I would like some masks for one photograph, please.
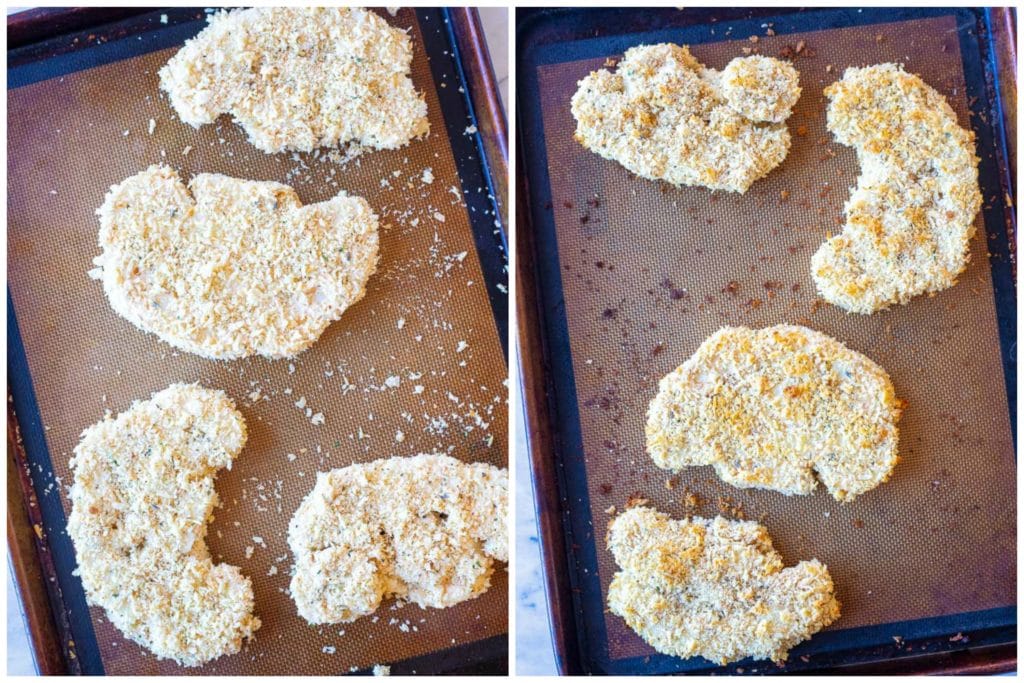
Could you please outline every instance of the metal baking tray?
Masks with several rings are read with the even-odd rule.
[[[227,117],[196,130],[180,122],[157,87],[157,70],[183,42],[205,27],[205,10],[178,8],[158,10],[38,10],[8,19],[8,407],[8,542],[39,668],[43,673],[176,674],[340,674],[387,662],[395,673],[507,673],[508,573],[499,567],[485,595],[443,611],[385,602],[377,616],[330,628],[312,628],[299,618],[287,593],[291,561],[285,538],[288,521],[320,471],[387,456],[444,450],[464,460],[507,466],[507,287],[505,225],[506,168],[504,120],[476,13],[468,9],[379,10],[387,21],[410,32],[414,43],[413,81],[427,99],[432,132],[402,149],[366,154],[342,166],[317,154],[262,154]],[[327,199],[342,189],[365,197],[382,218],[381,260],[366,297],[294,361],[214,362],[179,352],[133,327],[111,311],[100,286],[85,275],[98,248],[96,210],[110,185],[163,160],[188,178],[202,171],[288,183],[306,203]],[[118,633],[99,608],[87,608],[66,526],[69,457],[83,428],[178,380],[224,389],[235,400],[249,425],[249,441],[231,470],[222,471],[216,484],[222,502],[207,538],[213,555],[252,577],[261,628],[242,652],[190,670],[156,658]],[[323,425],[310,420],[301,403],[324,415]]]
[[[517,215],[517,305],[524,399],[556,655],[564,673],[1001,670],[1015,667],[1016,611],[1016,299],[1013,240],[1015,73],[1012,11],[975,9],[809,9],[689,8],[520,10],[517,15],[519,184]],[[784,322],[801,323],[840,339],[888,369],[900,397],[910,401],[900,425],[902,459],[890,482],[845,506],[823,493],[800,497],[727,486],[706,468],[690,468],[674,477],[654,466],[644,450],[644,414],[660,378],[684,361],[706,337],[723,325],[765,326]],[[809,258],[842,219],[842,206],[858,172],[854,150],[836,143],[826,128],[823,89],[850,66],[900,61],[948,97],[963,124],[975,129],[984,202],[969,267],[957,287],[872,316],[851,315],[816,300]],[[761,518],[788,564],[817,556],[830,567],[844,611],[841,620],[794,649],[784,667],[750,660],[719,668],[699,657],[685,660],[658,654],[606,608],[606,589],[616,568],[603,540],[612,509],[638,496],[678,518],[687,515],[686,491],[703,501],[695,514]],[[716,69],[746,52],[791,57],[801,74],[803,94],[788,122],[794,141],[786,162],[741,195],[649,182],[577,144],[569,104],[578,80],[633,45],[666,41],[689,45],[696,58]]]

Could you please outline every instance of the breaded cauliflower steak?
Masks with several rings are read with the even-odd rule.
[[[632,507],[615,518],[610,524],[608,546],[621,570],[614,575],[608,591],[609,611],[624,618],[629,626],[659,652],[685,658],[699,656],[721,665],[749,657],[784,662],[790,649],[840,618],[840,608],[827,567],[815,559],[786,568],[763,525],[749,521],[731,521],[724,518],[675,520],[648,507]]]
[[[266,8],[220,12],[209,17],[209,26],[185,44],[160,71],[160,84],[181,120],[195,127],[214,122],[220,114],[228,113],[243,127],[253,145],[265,152],[302,151],[353,144],[376,149],[395,149],[428,132],[427,106],[409,78],[412,51],[409,36],[369,10],[354,8]]]
[[[197,174],[187,188],[174,170],[165,166],[154,166],[112,187],[98,213],[100,219],[99,244],[102,251],[91,274],[101,280],[112,309],[138,327],[183,350],[213,359],[233,359],[259,354],[270,358],[294,356],[312,345],[328,325],[365,294],[366,282],[377,266],[378,250],[377,217],[364,199],[340,193],[329,201],[303,206],[292,188],[277,183],[241,180],[215,174]]]
[[[420,455],[376,460],[318,474],[316,485],[300,506],[290,522],[288,539],[295,561],[290,590],[300,615],[312,624],[349,622],[374,612],[383,599],[394,596],[428,607],[447,607],[482,594],[489,587],[494,561],[508,562],[506,527],[507,499],[507,470],[484,464],[466,464],[444,455]]]
[[[945,98],[918,77],[893,64],[884,64],[846,70],[842,79],[824,89],[830,100],[827,117],[828,126],[840,143],[855,147],[862,172],[845,206],[846,220],[843,232],[827,240],[812,257],[812,275],[822,298],[851,312],[866,314],[908,301],[916,295],[937,292],[953,286],[969,260],[969,243],[975,232],[974,219],[981,205],[973,132],[958,126],[956,115]]]
[[[660,381],[658,393],[649,406],[646,429],[647,451],[659,467],[676,471],[688,466],[713,465],[721,479],[735,486],[772,489],[788,495],[812,493],[817,485],[815,474],[836,499],[846,502],[888,480],[897,461],[898,427],[901,407],[887,373],[874,362],[824,334],[799,326],[780,325],[757,330],[741,327],[720,329],[703,343],[692,357]]]
[[[574,136],[586,148],[618,163],[640,176],[677,185],[695,185],[744,193],[755,180],[765,176],[785,159],[791,139],[784,122],[799,97],[798,72],[787,62],[760,56],[734,58],[721,73],[705,67],[692,56],[687,47],[666,43],[627,49],[615,72],[604,69],[595,71],[580,81],[570,107],[578,125]]]
[[[261,624],[255,615],[252,582],[234,566],[214,563],[204,540],[218,500],[213,484],[218,470],[230,466],[246,441],[246,423],[223,392],[178,383],[85,430],[70,462],[74,473],[68,533],[75,546],[78,569],[89,603],[104,608],[109,619],[120,631],[161,658],[170,658],[185,666],[197,666],[220,656],[238,652],[244,639],[250,639]]]

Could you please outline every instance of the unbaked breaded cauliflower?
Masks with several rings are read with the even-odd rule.
[[[267,7],[216,13],[209,17],[209,26],[187,43],[160,71],[160,86],[183,121],[195,127],[214,122],[220,114],[231,114],[247,133],[253,145],[265,152],[302,151],[352,144],[366,148],[395,149],[429,132],[426,103],[409,78],[412,51],[409,36],[372,12],[361,8]]]
[[[349,622],[374,612],[385,598],[398,597],[425,607],[447,607],[480,595],[488,589],[495,561],[508,562],[506,526],[507,500],[507,470],[480,463],[466,464],[444,455],[420,455],[412,457],[394,457],[320,473],[314,488],[304,500],[290,521],[288,539],[295,561],[290,593],[302,617],[312,624]]]
[[[696,185],[742,193],[784,160],[790,145],[790,135],[784,123],[800,94],[797,70],[787,62],[760,56],[734,58],[721,73],[705,67],[692,56],[687,47],[668,43],[629,48],[614,72],[604,69],[592,72],[580,82],[572,101],[572,112],[577,122],[575,137],[586,148],[619,163],[640,176],[677,185]]]
[[[154,166],[112,187],[99,211],[101,252],[90,275],[101,280],[112,309],[138,327],[183,350],[212,359],[232,359],[256,355],[273,358],[294,356],[312,345],[328,325],[365,294],[367,280],[375,270],[378,257],[378,218],[364,199],[341,192],[329,201],[303,206],[293,188],[278,183],[241,180],[217,174],[197,174],[187,187],[171,167]]]
[[[238,652],[244,640],[251,638],[261,623],[254,613],[252,582],[234,566],[214,563],[204,540],[218,500],[213,484],[219,468],[229,468],[246,441],[246,423],[223,392],[178,383],[85,430],[70,462],[74,473],[68,531],[75,547],[78,569],[89,603],[105,608],[107,617],[120,631],[161,658],[170,658],[185,666],[197,666],[223,655]]]
[[[788,495],[813,493],[819,479],[837,500],[848,501],[888,480],[898,460],[898,421],[902,408],[887,373],[874,362],[824,334],[800,326],[782,325],[756,330],[741,327],[721,329],[705,341],[691,358],[660,381],[659,391],[649,406],[646,429],[647,451],[658,466],[675,472],[687,466],[712,465],[723,480],[735,486],[771,489]]]
[[[955,112],[937,91],[897,64],[884,64],[846,70],[842,79],[825,88],[829,98],[828,125],[838,141],[856,149],[862,173],[845,206],[846,222],[843,232],[824,243],[812,257],[812,275],[822,298],[851,312],[868,314],[926,293],[934,293],[952,286],[966,267],[970,254],[968,245],[975,232],[974,219],[981,206],[973,132],[959,126]]]
[[[675,520],[648,507],[631,507],[610,522],[608,546],[621,570],[614,575],[608,591],[609,611],[624,618],[628,626],[659,652],[685,658],[700,656],[721,665],[750,657],[784,663],[791,648],[840,618],[840,609],[827,568],[817,560],[803,561],[793,567],[785,567],[763,525],[748,521],[731,521],[724,518]]]

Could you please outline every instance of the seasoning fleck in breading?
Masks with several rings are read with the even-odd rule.
[[[701,656],[720,665],[750,657],[784,663],[791,648],[840,618],[840,608],[827,567],[815,559],[786,568],[764,527],[755,522],[731,521],[724,518],[675,520],[649,507],[631,507],[610,523],[608,546],[621,570],[614,575],[608,591],[609,611],[624,618],[627,624],[658,652],[685,658]]]
[[[845,206],[846,222],[843,232],[824,243],[812,258],[812,274],[822,298],[851,312],[868,314],[926,293],[934,293],[953,286],[969,260],[969,243],[975,232],[974,219],[981,205],[973,132],[958,126],[956,114],[944,98],[918,77],[891,63],[867,67],[847,69],[842,79],[825,88],[829,99],[828,126],[840,143],[855,147],[862,172]]]
[[[741,327],[721,329],[705,341],[691,358],[660,381],[658,393],[649,406],[646,430],[647,451],[659,467],[676,471],[688,466],[713,465],[721,479],[735,486],[772,489],[788,495],[812,493],[817,486],[816,476],[837,500],[848,501],[888,480],[898,460],[898,428],[901,406],[887,373],[874,362],[824,334],[800,326],[780,325],[757,330]]]
[[[666,43],[629,48],[614,73],[606,69],[596,70],[580,81],[572,102],[572,112],[577,122],[575,137],[586,148],[619,163],[640,176],[679,185],[696,185],[742,193],[786,159],[791,137],[784,123],[800,94],[799,75],[790,63],[757,55],[733,59],[721,73],[704,67],[691,55],[687,47]]]
[[[290,590],[300,615],[312,624],[348,622],[376,611],[382,600],[392,596],[414,602],[423,607],[447,607],[480,595],[489,587],[494,561],[508,562],[508,550],[505,524],[507,508],[507,470],[484,464],[466,464],[444,455],[421,455],[412,457],[394,457],[320,473],[315,486],[297,510],[290,523],[288,541],[296,561]]]
[[[246,422],[223,392],[179,383],[136,403],[115,418],[109,417],[85,430],[70,462],[75,478],[70,493],[72,510],[68,522],[68,534],[74,543],[80,575],[89,603],[103,607],[110,621],[124,634],[162,658],[170,658],[185,666],[197,666],[225,654],[236,653],[261,625],[253,614],[254,600],[251,581],[234,566],[214,563],[204,540],[218,500],[213,483],[219,469],[229,467],[246,442]]]
[[[302,151],[352,144],[360,148],[395,149],[429,132],[426,104],[409,77],[412,54],[410,37],[371,11],[357,8],[267,8],[219,12],[209,17],[209,26],[188,42],[160,71],[160,85],[183,121],[195,127],[214,122],[220,114],[228,113],[245,129],[252,144],[265,152]]]
[[[329,201],[303,206],[292,188],[273,182],[246,181],[215,174],[197,174],[187,188],[175,171],[165,166],[154,166],[112,187],[98,213],[100,220],[99,242],[102,252],[91,275],[103,281],[104,290],[115,311],[138,327],[185,351],[213,359],[232,359],[259,354],[270,358],[294,356],[313,344],[328,325],[365,294],[366,282],[376,267],[378,252],[377,218],[364,199],[340,193]]]

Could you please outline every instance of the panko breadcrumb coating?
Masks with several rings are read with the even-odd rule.
[[[956,115],[943,96],[919,78],[895,64],[884,64],[846,70],[842,79],[824,89],[830,100],[827,123],[837,140],[856,149],[861,169],[857,184],[845,206],[846,222],[843,232],[824,243],[812,258],[812,275],[822,298],[851,312],[868,314],[926,293],[933,293],[953,286],[969,260],[969,243],[975,232],[974,219],[981,205],[973,132],[958,126]]]
[[[204,540],[218,500],[213,484],[219,468],[229,468],[246,441],[246,423],[223,392],[178,383],[85,430],[70,462],[74,474],[68,532],[75,546],[79,573],[89,603],[103,607],[109,620],[126,636],[163,658],[170,658],[185,666],[197,666],[223,655],[238,652],[243,640],[251,638],[261,623],[255,615],[252,582],[234,566],[214,563]]]
[[[614,575],[608,591],[609,611],[624,618],[627,624],[658,652],[685,658],[699,656],[721,665],[750,657],[784,663],[791,648],[840,618],[840,609],[827,568],[817,560],[803,561],[793,567],[785,567],[764,526],[751,521],[731,521],[724,518],[675,520],[650,508],[641,506],[628,509],[610,522],[608,546],[621,570]]]
[[[572,112],[577,122],[575,137],[586,148],[619,163],[640,176],[677,185],[696,185],[742,193],[786,159],[791,137],[784,123],[800,94],[797,71],[790,63],[757,55],[733,59],[721,73],[700,64],[685,46],[666,43],[628,49],[615,72],[604,69],[593,72],[582,80],[572,100]]]
[[[447,607],[482,594],[489,587],[494,561],[508,562],[506,529],[507,497],[507,470],[484,464],[466,464],[444,455],[420,455],[376,460],[318,474],[316,485],[299,507],[289,525],[288,543],[296,559],[290,589],[300,615],[312,624],[349,622],[374,612],[384,599],[392,596],[414,602],[423,607]]]
[[[737,487],[771,489],[788,495],[813,493],[819,479],[837,500],[848,501],[888,480],[898,460],[898,422],[902,409],[887,373],[874,362],[824,334],[800,326],[782,325],[757,330],[725,327],[707,339],[690,359],[659,381],[659,391],[649,406],[646,429],[647,451],[658,466],[675,472],[687,466],[712,465],[723,480]]]
[[[191,40],[160,70],[160,84],[181,119],[194,127],[214,122],[220,114],[228,113],[245,129],[253,145],[265,152],[302,151],[351,144],[364,148],[395,149],[428,132],[427,107],[422,95],[416,92],[409,76],[412,52],[409,36],[369,10],[356,8],[268,7],[217,13],[209,17],[209,26]]]
[[[378,251],[377,218],[365,200],[342,192],[329,201],[303,206],[292,188],[278,183],[241,180],[215,174],[197,174],[187,188],[171,167],[154,166],[112,187],[99,211],[101,253],[89,275],[101,279],[112,309],[138,327],[180,349],[213,359],[232,359],[259,354],[270,358],[294,356],[312,345],[328,325],[365,294],[366,282],[377,266]]]

